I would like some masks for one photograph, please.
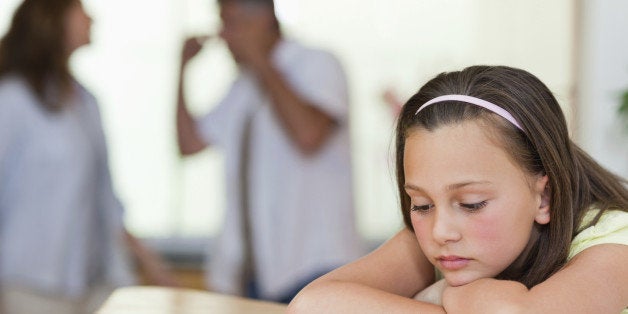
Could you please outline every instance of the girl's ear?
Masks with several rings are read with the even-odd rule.
[[[549,179],[547,175],[545,175],[538,178],[536,182],[536,191],[540,197],[540,202],[538,210],[535,217],[535,221],[539,224],[545,224],[549,223],[550,219],[550,215],[551,193],[549,183],[548,184]]]

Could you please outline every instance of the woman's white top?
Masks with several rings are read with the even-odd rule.
[[[84,295],[91,285],[106,284],[115,286],[129,284],[134,281],[123,244],[123,208],[113,193],[108,165],[106,144],[95,98],[76,82],[76,97],[60,111],[53,112],[44,108],[27,83],[21,78],[9,75],[0,79],[0,284],[18,286],[56,295],[72,298]]]

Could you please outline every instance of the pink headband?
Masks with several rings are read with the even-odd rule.
[[[518,128],[523,131],[523,129],[514,118],[511,114],[504,109],[490,102],[474,97],[466,95],[446,95],[437,97],[425,103],[416,111],[415,115],[425,108],[435,103],[446,101],[459,101],[468,103],[476,105],[487,109],[499,115],[504,118],[510,122]]]

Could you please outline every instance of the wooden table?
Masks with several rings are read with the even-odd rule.
[[[143,286],[136,286],[117,289],[96,313],[101,314],[111,314],[174,313],[228,313],[232,314],[247,313],[258,313],[263,314],[284,313],[287,307],[283,304],[260,301],[225,295],[200,290]]]

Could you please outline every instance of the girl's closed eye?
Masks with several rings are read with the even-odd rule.
[[[460,206],[467,210],[471,212],[479,210],[485,207],[488,203],[487,200],[476,203],[459,203]]]
[[[425,205],[412,205],[411,207],[411,211],[415,211],[421,213],[426,213],[430,211],[434,206],[433,204],[429,204]]]

